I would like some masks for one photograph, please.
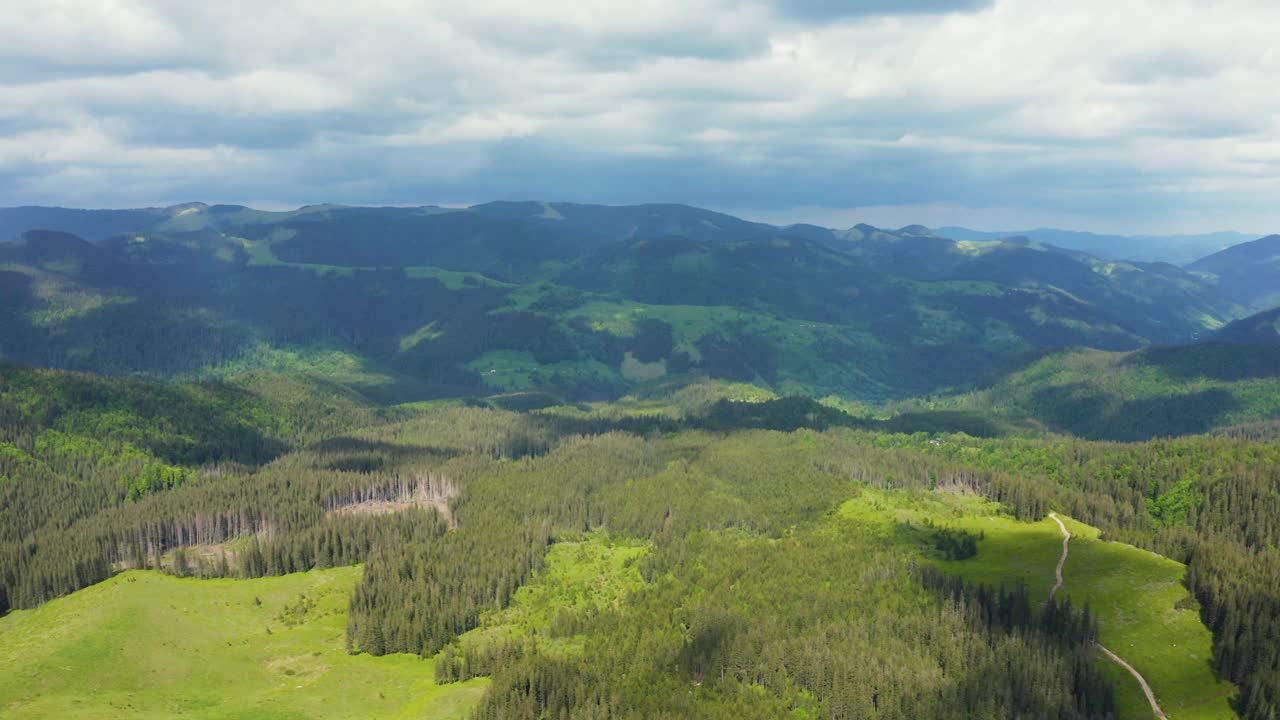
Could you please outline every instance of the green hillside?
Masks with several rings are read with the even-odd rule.
[[[634,716],[771,717],[798,709],[801,715],[858,715],[878,703],[895,717],[935,716],[959,705],[998,716],[1101,717],[1112,704],[1133,711],[1133,689],[1094,653],[1091,637],[1121,646],[1136,633],[1195,648],[1185,671],[1152,664],[1141,643],[1129,654],[1173,708],[1203,708],[1210,718],[1232,692],[1206,671],[1210,659],[1250,708],[1271,708],[1267,661],[1255,639],[1273,630],[1255,612],[1271,601],[1252,573],[1268,573],[1278,531],[1275,448],[1267,443],[1208,437],[1131,445],[1025,437],[978,439],[962,434],[891,434],[827,426],[844,421],[788,398],[764,404],[765,415],[718,411],[682,418],[636,398],[615,408],[552,408],[527,414],[456,405],[419,408],[411,418],[325,437],[260,466],[204,465],[193,479],[128,497],[115,474],[85,462],[59,466],[62,476],[99,494],[101,505],[78,504],[78,517],[47,513],[64,485],[7,480],[3,486],[28,488],[5,506],[50,522],[18,529],[0,564],[3,597],[16,608],[55,608],[52,597],[128,584],[123,568],[159,568],[178,575],[260,577],[365,563],[365,573],[349,592],[342,648],[373,656],[409,652],[424,658],[438,682],[491,678],[476,717],[531,717],[544,697],[558,714],[595,706]],[[1039,608],[1054,547],[1037,523],[1052,509],[1188,565],[1184,590],[1181,567],[1141,552],[1098,555],[1082,544],[1066,593],[1075,607]],[[714,394],[763,399],[730,386],[678,401],[703,408]],[[925,566],[985,582],[986,588],[958,586]],[[784,421],[799,430],[783,432],[737,428]],[[892,668],[865,663],[867,657],[894,657]]]
[[[1195,345],[1147,349],[1123,354],[1084,349],[1052,354],[1008,375],[987,389],[957,397],[921,403],[906,403],[903,408],[957,409],[1011,418],[1032,418],[1049,430],[1095,439],[1134,440],[1208,432],[1220,428],[1280,418],[1280,348],[1210,343]]]
[[[40,218],[53,228],[26,233],[22,242],[0,244],[0,354],[12,360],[70,369],[171,379],[225,377],[251,370],[319,374],[386,403],[536,390],[574,401],[616,399],[658,378],[693,376],[754,383],[776,392],[880,402],[970,385],[1014,356],[1069,346],[1125,350],[1204,337],[1241,313],[1212,284],[1168,265],[1112,262],[1036,244],[955,242],[914,227],[891,232],[863,225],[840,233],[807,226],[777,228],[679,205],[618,207],[499,203],[464,210],[311,206],[287,213],[195,204],[110,217],[116,233],[91,243],[55,230],[83,228],[82,216],[23,212],[10,219]]]
[[[1087,604],[1098,622],[1098,639],[1136,667],[1152,686],[1163,709],[1174,718],[1235,718],[1229,702],[1235,689],[1217,679],[1211,669],[1212,635],[1199,618],[1194,600],[1182,583],[1186,570],[1185,565],[1125,544],[1099,541],[1097,529],[1065,518],[1073,538],[1064,571],[1065,584],[1058,599],[1068,599],[1079,608]],[[923,528],[943,527],[979,536],[974,557],[938,562],[945,572],[994,587],[1024,584],[1034,598],[1047,598],[1054,583],[1054,570],[1063,546],[1059,526],[1049,517],[1037,522],[1018,522],[1000,507],[977,498],[944,494],[916,498],[898,493],[867,492],[841,506],[841,515],[857,522],[877,523],[899,537],[913,537],[900,528],[914,528],[917,536],[925,534]],[[1102,657],[1100,663],[1115,683],[1121,718],[1150,718],[1150,708],[1134,678]]]
[[[255,580],[206,580],[180,579],[144,571],[128,572],[34,610],[18,611],[0,620],[0,713],[9,718],[170,718],[178,716],[213,718],[418,718],[453,720],[466,717],[484,692],[485,680],[439,686],[432,681],[432,664],[413,656],[348,655],[344,646],[347,601],[360,575],[360,568],[341,568]]]
[[[1254,309],[1268,308],[1280,303],[1280,235],[1272,235],[1232,246],[1189,264],[1187,269],[1213,284],[1225,296]]]
[[[1280,308],[1275,308],[1271,310],[1261,312],[1233,322],[1216,333],[1212,338],[1216,342],[1251,345],[1275,345],[1280,344]]]

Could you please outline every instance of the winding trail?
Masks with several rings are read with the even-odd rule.
[[[1160,720],[1169,720],[1159,706],[1152,689],[1146,680],[1135,668],[1109,649],[1097,642],[1097,647],[1112,660],[1127,670],[1139,683],[1149,703],[1156,718]],[[1053,600],[1057,591],[1064,585],[1063,568],[1068,556],[1071,534],[1055,512],[1051,512],[1048,516],[1057,523],[1063,535],[1063,546],[1062,553],[1056,567],[1056,583],[1051,589],[1049,595],[1049,601]]]
[[[1069,543],[1071,536],[1065,525],[1058,517],[1055,512],[1051,512],[1049,515],[1059,526],[1063,535],[1062,552],[1056,567],[1056,582],[1049,592],[1049,601],[1054,600],[1056,593],[1064,585],[1063,569],[1069,553]]]

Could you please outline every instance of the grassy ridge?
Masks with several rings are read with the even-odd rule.
[[[1102,621],[1100,641],[1141,671],[1152,686],[1164,711],[1174,718],[1235,718],[1227,702],[1235,689],[1227,683],[1215,681],[1211,670],[1212,646],[1210,632],[1201,624],[1197,606],[1182,583],[1187,567],[1168,558],[1121,543],[1100,541],[1097,530],[1081,523],[1063,519],[1073,536],[1068,560],[1064,568],[1064,594],[1077,604],[1088,602]],[[1146,710],[1148,704],[1139,697],[1138,710]]]
[[[7,718],[168,718],[185,714],[203,717],[289,720],[304,718],[429,718],[442,720],[463,717],[480,697],[485,680],[436,687],[431,664],[412,656],[351,656],[344,649],[347,601],[362,570],[350,567],[254,580],[192,580],[134,570],[31,611],[18,611],[0,619],[0,714]]]
[[[1078,606],[1087,602],[1099,620],[1099,640],[1137,668],[1151,684],[1163,709],[1171,718],[1216,719],[1237,717],[1228,703],[1236,688],[1215,678],[1211,668],[1212,640],[1210,631],[1201,622],[1193,599],[1181,582],[1185,565],[1122,543],[1102,542],[1096,529],[1064,517],[1073,538],[1064,573],[1065,585],[1060,595]],[[946,527],[981,534],[976,557],[964,560],[933,560],[945,571],[991,587],[1024,583],[1033,597],[1046,598],[1055,580],[1054,569],[1061,553],[1062,536],[1057,525],[1049,518],[1035,523],[1020,522],[1004,514],[1000,506],[978,498],[935,493],[927,496],[869,490],[842,505],[840,515],[858,522],[879,524],[884,532],[908,543],[926,543],[930,527]],[[1114,683],[1121,717],[1149,719],[1151,710],[1134,678],[1099,654],[1098,659]]]

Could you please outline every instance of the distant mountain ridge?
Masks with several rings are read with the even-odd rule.
[[[1280,345],[1280,307],[1278,307],[1234,321],[1216,333],[1211,339],[1217,342],[1248,345]]]
[[[862,224],[840,231],[808,225],[772,226],[685,205],[608,206],[533,202],[495,202],[469,208],[308,206],[285,212],[199,203],[131,211],[0,211],[0,228],[35,219],[49,225],[0,248],[0,356],[36,364],[104,372],[172,377],[223,376],[254,369],[316,372],[392,400],[536,391],[570,399],[616,397],[648,381],[675,376],[705,376],[765,385],[777,392],[879,401],[969,385],[1013,356],[1073,346],[1120,351],[1200,340],[1248,311],[1222,293],[1214,279],[1167,264],[1109,260],[1029,238],[954,241],[918,224],[890,230]],[[66,229],[87,227],[86,240]]]
[[[779,234],[824,243],[867,238],[877,233],[943,237],[960,241],[986,241],[1020,237],[1105,258],[1186,264],[1257,236],[1232,231],[1178,235],[1115,235],[1047,228],[1013,231],[980,231],[954,225],[930,229],[920,225],[910,225],[894,231],[861,224],[846,229],[828,228],[806,223],[779,225],[750,221],[723,213],[678,203],[612,205],[535,201],[493,201],[466,208],[350,206],[327,204],[304,206],[292,211],[266,211],[240,206],[192,202],[165,207],[90,210],[36,206],[0,208],[0,241],[14,240],[29,229],[48,229],[72,233],[94,241],[125,232],[188,231],[258,223],[273,223],[289,219],[312,219],[372,211],[418,215],[464,211],[492,217],[502,217],[574,228],[595,238],[609,241],[678,234],[699,241],[735,240]]]
[[[1241,304],[1257,309],[1268,308],[1280,304],[1280,234],[1270,236],[1233,246],[1188,265],[1187,269],[1216,285],[1222,294]]]
[[[1161,262],[1183,265],[1233,245],[1252,240],[1258,236],[1231,231],[1195,234],[1153,235],[1127,235],[1105,234],[1049,228],[1011,231],[981,231],[955,226],[945,226],[933,230],[939,235],[959,240],[995,240],[1020,236],[1065,248],[1083,251],[1101,257],[1110,259]]]

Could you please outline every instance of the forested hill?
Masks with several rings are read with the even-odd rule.
[[[905,406],[979,413],[992,421],[1033,418],[1047,430],[1090,438],[1128,441],[1211,432],[1221,428],[1252,425],[1280,418],[1280,345],[1254,346],[1217,342],[1153,348],[1130,352],[1077,350],[1054,353],[1006,375],[990,387],[974,393]]]
[[[1222,294],[1237,302],[1256,309],[1264,309],[1280,304],[1280,235],[1271,235],[1263,238],[1233,246],[1203,258],[1187,266],[1187,269],[1199,275],[1219,288]]]
[[[614,399],[652,382],[704,377],[753,383],[779,393],[879,402],[970,385],[1013,357],[1072,345],[1119,351],[1202,338],[1245,312],[1213,283],[1169,265],[1115,262],[1024,240],[954,242],[916,226],[890,231],[862,225],[841,232],[810,226],[773,227],[681,205],[613,207],[548,203],[493,203],[468,209],[311,206],[284,213],[197,204],[133,211],[72,211],[25,208],[0,211],[4,232],[22,237],[0,247],[0,356],[37,365],[158,378],[201,379],[260,369],[320,375],[384,402],[541,390],[560,400]],[[46,224],[38,231],[16,230],[34,221]]]
[[[1258,236],[1232,231],[1198,234],[1152,235],[1117,235],[1047,228],[1012,231],[978,231],[967,228],[950,226],[935,229],[938,234],[958,240],[996,240],[1019,236],[1025,236],[1037,241],[1092,254],[1107,259],[1132,261],[1165,262],[1181,265],[1192,262],[1225,248],[1254,240]]]
[[[522,414],[459,404],[402,409],[401,419],[371,414],[320,384],[279,387],[270,375],[238,384],[164,385],[4,367],[0,452],[0,609],[33,607],[128,569],[151,568],[181,576],[254,578],[363,563],[349,605],[310,590],[286,598],[242,592],[223,612],[247,617],[235,634],[262,654],[275,682],[297,686],[324,671],[308,659],[344,646],[349,652],[377,656],[409,651],[434,661],[413,666],[443,686],[482,675],[491,683],[471,715],[482,718],[600,717],[772,718],[798,710],[815,717],[933,718],[962,714],[1022,718],[1138,717],[1125,676],[1108,672],[1093,643],[1136,624],[1143,648],[1122,648],[1148,675],[1171,715],[1229,718],[1229,696],[1245,719],[1266,720],[1276,707],[1274,635],[1279,460],[1273,443],[1210,436],[1123,445],[1052,437],[988,438],[946,433],[877,433],[837,427],[841,417],[792,402],[767,403],[794,431],[745,429],[774,421],[736,403],[712,405],[711,415],[669,421],[643,407],[560,407]],[[1043,603],[1062,541],[1055,531],[1043,545],[1033,527],[1051,509],[1092,524],[1110,537],[1165,554],[1188,567],[1111,543],[1072,543],[1072,558],[1119,551],[1094,567],[1124,586],[1088,585],[1089,572],[1074,576],[1071,598]],[[92,670],[97,647],[121,644],[114,622],[101,628],[71,622],[57,634],[90,649],[48,666],[39,641],[26,653],[0,653],[0,666],[32,681],[0,687],[37,709],[69,665]],[[105,691],[123,702],[150,702],[160,679],[144,673]],[[325,415],[372,426],[346,431],[341,424],[300,434],[288,417]],[[129,655],[110,655],[133,671],[173,651],[129,642]],[[253,457],[224,456],[251,437],[278,438],[280,445]],[[0,620],[0,635],[40,625],[39,615],[20,611]],[[1163,580],[1128,575],[1154,563],[1188,580],[1186,589]],[[189,608],[161,595],[149,600],[168,625]],[[219,634],[199,657],[220,672],[228,642]],[[1171,650],[1170,617],[1194,639],[1194,647]],[[127,576],[89,604],[117,602]],[[324,622],[308,648],[294,628]],[[203,708],[227,706],[227,698],[202,694]],[[182,454],[185,438],[211,452]]]
[[[1275,345],[1280,344],[1280,306],[1233,322],[1216,333],[1212,338],[1219,342],[1252,345]]]

